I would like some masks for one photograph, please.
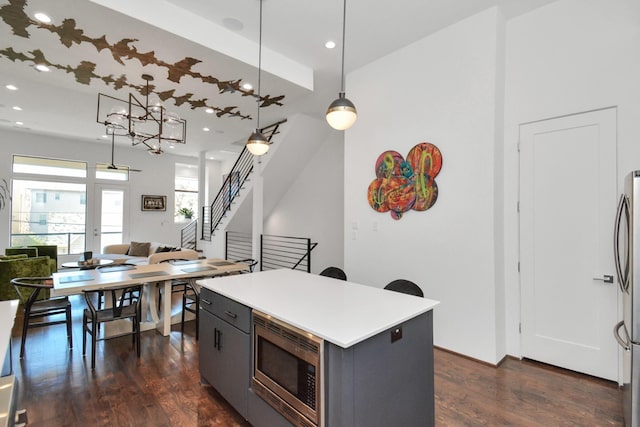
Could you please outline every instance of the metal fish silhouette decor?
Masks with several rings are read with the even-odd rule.
[[[375,165],[376,178],[369,185],[367,195],[370,206],[375,210],[382,213],[389,211],[393,219],[398,220],[409,210],[424,211],[432,207],[436,202],[438,195],[438,189],[435,179],[442,167],[442,156],[440,151],[434,144],[423,142],[414,146],[409,152],[406,161],[400,153],[390,150],[380,154]]]
[[[56,40],[68,49],[70,59],[83,54],[83,59],[75,63],[61,63],[52,58],[53,53],[45,51],[45,47],[34,45],[26,52],[9,46],[12,40],[3,40],[3,45],[0,49],[0,65],[5,60],[30,64],[41,64],[74,77],[78,84],[89,85],[94,81],[100,81],[117,92],[124,88],[138,92],[142,96],[147,96],[150,89],[163,102],[172,101],[177,108],[184,104],[192,110],[209,108],[213,110],[218,117],[233,118],[243,120],[252,118],[250,113],[241,111],[236,105],[238,97],[248,96],[257,97],[252,89],[243,89],[241,79],[224,80],[212,75],[204,75],[192,68],[203,61],[197,58],[185,57],[176,62],[159,57],[155,51],[141,51],[138,47],[141,42],[134,37],[112,40],[105,34],[92,34],[91,28],[81,28],[74,17],[60,18],[61,23],[57,25],[43,23],[31,18],[26,11],[28,4],[27,0],[10,0],[0,3],[0,26],[8,26],[15,37],[19,39],[31,39],[31,33],[39,32],[40,37]],[[167,76],[163,89],[130,81],[126,73],[125,65],[132,62],[136,66],[149,67],[153,70]],[[203,83],[202,93],[213,93],[211,86],[215,87],[218,93],[232,95],[233,105],[222,104],[230,97],[211,99],[211,94],[207,99],[192,93],[181,93],[180,82],[184,77]],[[260,107],[267,107],[272,105],[283,106],[284,95],[273,96],[267,94],[260,96]],[[122,74],[118,76],[110,74],[100,74],[99,59],[103,65],[116,63],[121,66]],[[139,79],[140,72],[136,72],[134,78]],[[100,54],[103,50],[111,55]],[[211,64],[207,64],[207,68],[212,68]]]

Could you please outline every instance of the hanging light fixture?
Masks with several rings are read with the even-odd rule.
[[[145,99],[144,103],[139,100],[130,92],[128,100],[119,99],[99,92],[97,114],[97,122],[106,126],[107,134],[130,137],[133,145],[143,144],[150,154],[158,155],[163,153],[162,142],[172,145],[177,143],[186,144],[186,121],[173,112],[168,112],[159,99],[150,101],[151,88],[149,82],[153,80],[153,76],[144,73],[141,78],[147,82],[144,91]]]
[[[326,115],[326,119],[330,126],[338,130],[345,130],[351,127],[355,122],[357,118],[357,112],[355,106],[350,100],[345,97],[345,75],[344,71],[346,19],[346,0],[343,0],[343,14],[342,49],[341,87],[338,98],[332,102],[328,108]]]
[[[260,11],[259,34],[259,50],[258,73],[257,98],[257,103],[258,107],[257,112],[257,125],[255,130],[248,139],[246,143],[246,147],[253,155],[260,156],[265,154],[269,149],[269,142],[261,132],[260,129],[260,114],[261,92],[261,64],[262,42],[262,0],[260,0]]]

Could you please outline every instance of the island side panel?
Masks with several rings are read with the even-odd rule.
[[[431,426],[435,425],[434,404],[433,338],[433,319],[432,310],[351,347],[344,349],[331,344],[327,346],[325,379],[326,427],[384,427],[392,425],[413,426]],[[402,337],[392,342],[392,333],[399,328],[402,332]]]

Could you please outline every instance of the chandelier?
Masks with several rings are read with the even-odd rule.
[[[151,92],[149,82],[153,80],[153,76],[144,73],[141,78],[146,81],[145,96],[144,103],[130,93],[127,101],[101,93],[98,94],[97,122],[105,125],[107,135],[126,136],[130,137],[133,146],[143,144],[151,155],[163,154],[162,143],[168,144],[171,148],[176,144],[186,144],[186,120],[179,117],[176,113],[167,111],[158,99],[149,101]]]

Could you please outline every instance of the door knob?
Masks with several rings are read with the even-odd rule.
[[[602,275],[604,276],[600,278],[598,277],[594,277],[593,280],[597,280],[602,281],[605,283],[613,283],[613,275]]]

